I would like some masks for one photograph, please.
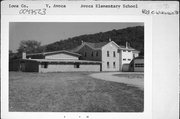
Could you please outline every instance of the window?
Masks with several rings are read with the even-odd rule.
[[[107,51],[107,57],[109,57],[109,51]]]
[[[123,59],[124,62],[126,59]]]
[[[96,56],[98,56],[98,50],[96,53]]]
[[[144,67],[144,64],[142,63],[137,63],[136,62],[135,67]]]
[[[127,52],[132,52],[130,50]]]
[[[111,67],[109,66],[109,62],[107,62],[107,68]]]
[[[123,50],[123,52],[126,52],[126,50]]]
[[[117,52],[113,51],[113,56],[116,57],[116,53]]]
[[[113,68],[116,68],[116,65],[114,61],[113,64]]]
[[[85,58],[87,55],[85,51],[84,54]]]
[[[42,62],[41,67],[42,68],[48,68],[48,62]]]
[[[93,56],[93,51],[91,54],[92,58]]]
[[[74,66],[74,68],[80,68],[80,64],[79,63],[75,63]]]

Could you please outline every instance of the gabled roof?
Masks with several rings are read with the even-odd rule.
[[[93,42],[83,42],[81,45],[67,51],[74,52],[76,52],[80,50],[82,47],[86,45],[94,50],[98,50],[102,48],[104,45],[108,44],[108,42],[92,43]]]
[[[67,50],[67,51],[72,52],[77,52],[80,48],[81,50],[82,45],[80,45],[72,49]]]
[[[107,45],[107,44],[112,42],[113,43],[119,48],[119,46],[113,41],[109,42],[102,42],[96,43],[88,42],[84,42],[79,46],[69,51],[76,52],[82,48],[82,47],[86,45],[94,50],[100,50],[103,46]]]
[[[144,56],[137,56],[139,57],[135,57],[130,63],[130,67],[133,63],[134,65],[135,60],[140,59],[144,59]]]
[[[98,43],[84,42],[84,43],[88,45],[92,48],[95,49],[99,49],[108,44],[109,43],[113,43],[120,49],[132,50],[136,50],[135,49],[129,46],[127,47],[122,45],[118,45],[113,41],[109,41],[111,42],[102,42]]]
[[[100,64],[103,62],[99,61],[95,61],[85,60],[81,60],[67,59],[20,59],[20,61],[34,61],[42,63],[41,62],[58,63],[74,63],[89,64]]]
[[[41,53],[37,53],[27,54],[27,56],[41,55],[45,56],[50,55],[62,53],[68,54],[76,56],[82,56],[80,54],[68,51],[64,50],[60,50],[60,51],[46,52]]]
[[[100,48],[101,48],[110,42],[105,42],[95,43],[87,42],[83,42],[86,44],[95,49]]]
[[[129,46],[128,47],[121,45],[119,45],[120,50],[121,49],[128,50],[135,50],[135,49]]]
[[[127,47],[122,45],[118,45],[113,41],[109,41],[111,42],[104,42],[96,43],[88,42],[84,42],[79,46],[73,49],[72,49],[68,51],[75,52],[79,51],[82,47],[86,45],[93,49],[93,50],[97,50],[101,49],[101,48],[109,43],[112,43],[120,49],[123,50],[130,50],[140,52],[135,49],[129,46]]]

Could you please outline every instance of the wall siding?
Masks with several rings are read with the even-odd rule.
[[[80,67],[79,68],[75,68],[74,65],[75,64],[48,64],[48,67],[46,68],[41,68],[41,65],[39,65],[39,72],[71,72],[86,71],[93,71],[97,72],[100,71],[100,64],[80,64]]]
[[[15,61],[10,61],[9,64],[9,71],[19,71],[20,69],[20,60],[13,60]]]
[[[102,55],[101,50],[94,50],[85,45],[85,46],[81,48],[78,52],[78,53],[82,55],[80,58],[82,60],[88,60],[97,61],[101,61],[101,55],[102,57],[101,53]],[[96,52],[98,52],[98,56],[96,56]],[[92,53],[93,51],[93,56],[91,55]],[[86,51],[86,55],[85,57],[85,53]]]
[[[143,72],[144,71],[144,67],[135,67],[135,64],[138,63],[143,63],[144,65],[144,59],[135,59],[134,62],[134,72]]]
[[[39,63],[35,61],[30,61],[26,60],[22,61],[24,60],[20,61],[22,60],[14,60],[16,61],[10,62],[9,69],[11,71],[16,71],[31,72],[38,72],[38,67]]]
[[[123,50],[121,50],[122,55],[121,60],[122,61],[121,64],[123,67],[123,64],[129,64],[133,59],[133,55],[132,51],[128,52],[126,49],[126,52],[123,52]],[[124,59],[126,60],[123,60]],[[131,60],[128,60],[129,59]]]
[[[112,43],[110,43],[106,45],[102,48],[102,71],[119,71],[120,68],[119,65],[120,60],[119,62],[119,57],[118,48]],[[114,69],[113,64],[113,62],[117,62],[115,63],[116,67]],[[113,52],[115,51],[116,55],[116,57],[113,56]],[[107,57],[107,51],[109,51],[109,57]],[[107,62],[109,62],[109,69],[107,66]]]
[[[39,68],[39,63],[34,61],[26,61],[25,64],[25,72],[38,72]]]

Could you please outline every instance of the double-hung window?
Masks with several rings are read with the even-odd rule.
[[[107,57],[111,56],[110,55],[108,50],[107,53]]]

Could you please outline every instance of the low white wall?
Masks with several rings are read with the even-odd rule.
[[[60,54],[49,55],[45,56],[45,59],[71,59],[78,60],[79,59],[78,56],[75,56],[63,53],[58,53]]]
[[[75,64],[48,64],[48,67],[46,68],[42,68],[40,64],[39,67],[39,72],[71,72],[86,71],[100,71],[100,64],[81,64],[80,63],[79,68],[75,68],[74,65]]]

